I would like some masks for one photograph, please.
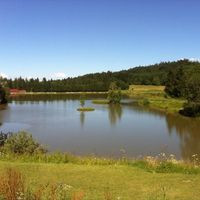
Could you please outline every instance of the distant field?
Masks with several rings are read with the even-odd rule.
[[[140,91],[160,91],[161,92],[162,91],[163,93],[165,86],[161,86],[149,85],[130,85],[129,88],[129,90]]]
[[[130,85],[127,94],[131,97],[138,99],[138,103],[142,105],[147,105],[152,108],[163,110],[167,112],[178,112],[181,108],[182,110],[183,105],[186,101],[182,99],[178,99],[172,98],[167,95],[164,90],[165,86],[144,85]]]
[[[149,96],[155,95],[159,95],[163,96],[164,94],[164,92],[165,86],[161,86],[147,85],[130,85],[129,88],[129,90],[128,90],[130,94],[137,95],[151,95]]]

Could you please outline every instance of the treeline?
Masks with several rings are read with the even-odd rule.
[[[186,73],[187,72],[182,69],[184,68],[179,68],[169,72],[167,77],[167,81],[165,89],[165,92],[169,95],[173,97],[183,98],[187,100],[187,103],[185,103],[184,107],[180,112],[181,114],[192,117],[196,117],[200,116],[200,80],[199,71],[200,69],[196,69],[196,74],[192,73],[191,71]]]
[[[6,90],[4,86],[4,81],[0,76],[0,104],[6,104],[7,103]]]
[[[12,88],[23,89],[27,91],[38,92],[67,92],[90,91],[107,91],[109,88],[111,82],[116,82],[118,87],[122,89],[127,89],[131,84],[152,85],[166,85],[168,82],[167,76],[170,71],[174,71],[178,69],[178,68],[182,68],[185,73],[190,74],[191,78],[200,78],[200,62],[192,62],[186,59],[185,60],[181,60],[173,62],[163,62],[158,64],[147,66],[142,66],[131,68],[128,70],[124,70],[117,72],[109,72],[111,71],[106,72],[90,74],[85,75],[74,78],[68,78],[61,80],[48,80],[44,77],[43,80],[35,79],[28,79],[18,78],[13,80],[11,79],[6,80],[7,82],[7,87]]]

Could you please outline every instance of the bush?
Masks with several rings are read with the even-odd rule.
[[[0,104],[6,104],[7,103],[6,92],[4,88],[0,85]]]
[[[143,98],[143,104],[144,106],[148,106],[150,103],[150,101],[149,100],[145,98],[144,100]]]
[[[47,152],[40,144],[33,139],[32,135],[22,131],[23,132],[15,133],[17,134],[12,134],[5,142],[3,148],[4,151],[6,152],[18,154],[30,154],[39,153],[43,153]]]
[[[116,104],[121,102],[122,95],[121,93],[121,89],[117,87],[116,83],[114,81],[112,84],[111,82],[110,88],[108,92],[108,99],[109,103],[113,103]]]
[[[6,133],[0,132],[0,147],[4,146],[5,143],[10,133]]]
[[[190,117],[199,117],[200,115],[200,103],[192,102],[187,103],[185,104],[183,109],[179,111],[180,113],[180,114]]]

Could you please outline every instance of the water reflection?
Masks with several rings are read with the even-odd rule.
[[[12,96],[10,100],[10,101],[15,100],[17,102],[23,103],[26,102],[36,102],[41,101],[45,102],[56,101],[56,100],[58,101],[62,100],[65,101],[70,100],[74,100],[81,99],[79,98],[83,95],[80,93],[81,94],[77,93],[68,94],[64,93],[56,93],[54,94],[40,94],[34,95],[36,94],[30,95],[32,94],[26,95],[20,95]],[[97,94],[93,93],[95,94],[88,94],[84,96],[85,100],[90,100],[94,98],[96,99],[101,98],[106,98],[107,96],[107,94]]]
[[[181,156],[179,156],[185,160],[191,160],[193,155],[197,153],[200,157],[200,119],[199,119],[184,117],[178,114],[167,114],[164,112],[156,110],[150,109],[147,107],[142,107],[133,102],[129,103],[131,104],[124,104],[124,106],[127,106],[135,111],[139,113],[148,113],[151,115],[157,116],[166,120],[166,123],[168,130],[169,137],[170,136],[174,134],[179,138],[179,143],[180,147]]]
[[[116,104],[114,104],[112,104],[108,106],[108,111],[110,123],[111,125],[115,125],[121,118],[123,113],[122,110],[122,106],[119,104],[114,105]]]
[[[83,128],[85,121],[85,112],[80,112],[80,123]]]
[[[200,120],[198,119],[193,119],[180,116],[172,115],[173,114],[168,114],[166,117],[166,121],[168,126],[169,134],[175,133],[179,136],[180,140],[181,155],[183,159],[188,160],[192,159],[192,155],[196,154],[200,155]]]
[[[134,102],[128,100],[123,102],[122,105],[96,105],[91,103],[91,99],[102,98],[102,95],[98,96],[86,96],[86,105],[95,108],[95,112],[76,112],[79,105],[79,97],[76,95],[71,96],[67,95],[40,95],[33,95],[29,96],[24,96],[16,97],[17,99],[9,104],[9,106],[0,112],[0,130],[4,130],[9,131],[22,129],[27,130],[37,136],[41,143],[49,145],[50,150],[59,150],[88,154],[96,152],[100,155],[112,155],[116,156],[119,151],[122,147],[127,150],[127,156],[150,155],[156,155],[162,151],[163,145],[167,145],[167,152],[176,154],[178,158],[189,159],[195,154],[200,154],[200,120],[187,118],[178,115],[168,114],[155,110],[150,109],[147,107],[140,107]]]

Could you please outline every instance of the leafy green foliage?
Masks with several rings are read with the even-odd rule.
[[[186,75],[183,70],[183,68],[180,68],[175,71],[170,71],[168,74],[167,81],[165,89],[165,92],[169,95],[173,97],[185,97],[186,95],[186,85],[187,79]]]
[[[186,75],[182,68],[177,69],[179,70],[169,72],[168,77],[168,82],[167,82],[165,90],[167,94],[173,97],[179,97],[186,98],[188,102],[185,104],[184,105],[184,109],[179,111],[181,112],[180,113],[186,116],[195,117],[196,117],[200,116],[200,80],[199,78],[194,76],[194,77],[189,74]]]
[[[110,87],[108,93],[108,97],[109,103],[112,103],[117,104],[115,103],[120,103],[122,96],[120,88],[118,88],[115,82],[114,82],[110,84]]]
[[[140,85],[164,85],[168,84],[167,75],[171,70],[175,70],[181,67],[186,74],[190,74],[191,78],[196,77],[200,77],[200,62],[192,62],[186,59],[185,60],[181,60],[174,62],[163,62],[158,64],[147,66],[141,66],[124,70],[117,72],[109,72],[111,71],[106,72],[90,74],[85,75],[74,78],[68,78],[61,80],[48,80],[44,79],[40,81],[39,79],[32,79],[28,80],[28,79],[19,78],[12,80],[11,79],[7,80],[7,87],[12,88],[24,89],[28,91],[37,92],[67,92],[90,91],[108,91],[110,83],[116,82],[118,87],[122,89],[128,89],[129,85],[135,84]]]
[[[0,147],[2,147],[5,143],[9,135],[9,133],[6,133],[0,132]]]
[[[0,85],[0,104],[4,104],[7,103],[6,94],[6,92],[4,88]]]
[[[83,95],[81,95],[80,100],[80,104],[82,108],[85,106],[85,96]]]
[[[26,154],[43,153],[47,151],[37,142],[33,139],[32,135],[31,135],[27,133],[22,131],[23,132],[21,132],[14,134],[13,134],[9,137],[8,137],[3,146],[3,150],[6,152],[17,154]]]
[[[184,105],[184,109],[182,110],[180,110],[180,114],[190,117],[200,117],[200,103],[189,102],[185,104]]]
[[[189,102],[196,102],[200,103],[200,79],[198,80],[189,80],[188,83],[186,90],[186,97]]]

